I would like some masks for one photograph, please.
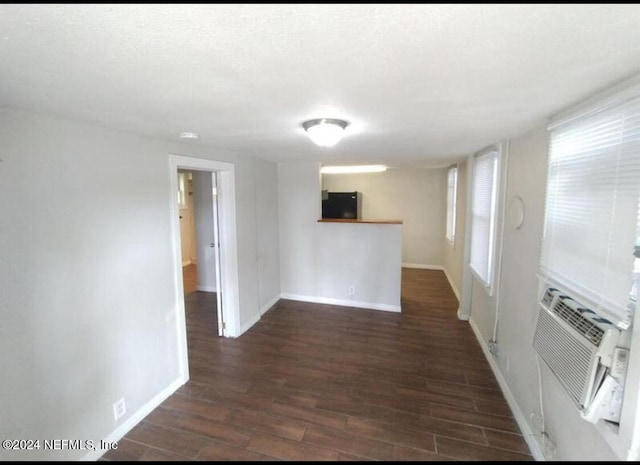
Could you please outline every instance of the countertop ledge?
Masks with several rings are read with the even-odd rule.
[[[323,219],[318,219],[318,222],[331,223],[341,223],[374,224],[401,224],[404,222],[401,220],[369,220],[347,219],[338,219],[327,218]]]

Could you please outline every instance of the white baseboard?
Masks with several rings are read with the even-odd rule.
[[[259,308],[259,313],[252,318],[247,322],[242,325],[240,329],[240,333],[233,337],[238,337],[248,330],[260,320],[262,315],[268,311],[281,297],[280,295],[276,295],[275,297],[268,302],[260,310]]]
[[[344,306],[360,308],[393,312],[401,312],[401,306],[385,304],[372,303],[350,300],[337,299],[311,296],[306,296],[294,294],[282,293],[280,298],[300,301]]]
[[[242,325],[240,329],[240,331],[238,335],[233,337],[238,337],[240,336],[249,329],[260,320],[261,316],[259,312],[247,322]]]
[[[469,314],[463,312],[461,308],[459,307],[457,311],[457,318],[463,321],[467,321],[470,319],[470,315],[467,315]]]
[[[216,287],[212,286],[205,286],[197,285],[197,289],[198,291],[207,292],[213,292],[213,293],[217,292],[217,291]]]
[[[280,300],[281,296],[278,294],[269,301],[264,305],[262,307],[260,310],[260,314],[263,315],[268,311]]]
[[[163,402],[187,381],[179,377],[128,418],[102,441],[112,443],[118,441],[137,425],[150,413]],[[84,456],[80,461],[97,461],[108,450],[101,450],[97,448],[95,451],[91,451]]]
[[[421,269],[438,270],[444,270],[444,266],[438,265],[424,264],[402,263],[402,267],[407,268]]]
[[[460,296],[458,290],[450,276],[447,271],[446,268],[443,268],[443,270],[447,279],[449,282],[450,286],[452,289],[455,295],[458,300],[459,303],[460,301]]]
[[[482,337],[481,332],[472,318],[470,318],[469,323],[477,339],[503,393],[526,442],[533,456],[536,461],[547,461],[539,443],[535,440],[533,432],[525,416],[520,409],[509,387],[500,370]]]

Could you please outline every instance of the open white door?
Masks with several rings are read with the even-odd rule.
[[[215,171],[211,173],[212,179],[212,185],[213,203],[212,201],[213,211],[214,249],[216,281],[216,298],[218,327],[218,336],[225,336],[225,325],[223,315],[221,292],[222,291],[221,266],[219,223],[219,212],[217,174]]]

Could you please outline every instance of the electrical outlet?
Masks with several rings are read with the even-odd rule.
[[[125,398],[121,398],[120,400],[116,401],[113,405],[113,411],[114,417],[116,421],[126,414],[126,405]]]
[[[355,295],[355,288],[354,286],[350,286],[348,290],[348,294],[351,295]]]
[[[498,345],[496,341],[492,340],[491,339],[488,343],[489,352],[494,355],[497,355],[498,351]]]

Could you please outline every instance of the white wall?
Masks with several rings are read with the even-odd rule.
[[[259,280],[268,280],[267,275],[259,278],[257,242],[257,237],[260,233],[256,217],[256,176],[263,174],[256,172],[254,159],[248,158],[242,163],[235,163],[235,187],[236,205],[242,205],[246,207],[245,214],[236,212],[237,250],[238,256],[238,278],[241,291],[239,297],[240,309],[251,309],[240,313],[240,324],[242,333],[258,320],[260,316],[259,299]],[[272,214],[277,214],[277,204],[269,205]],[[275,176],[272,182],[277,183]]]
[[[467,162],[465,161],[458,164],[457,175],[456,217],[455,226],[455,239],[452,244],[444,235],[442,239],[443,249],[443,259],[445,271],[451,285],[457,297],[460,301],[460,292],[462,291],[463,275],[464,249],[465,240],[467,197]]]
[[[212,173],[201,171],[193,171],[193,203],[196,242],[197,268],[197,289],[201,291],[210,292],[216,292],[217,288],[215,262],[215,248],[210,245],[215,242],[214,233],[212,179]]]
[[[400,310],[401,246],[402,225],[317,223],[321,213],[321,196],[319,164],[314,162],[288,162],[278,164],[279,185],[280,243],[280,269],[282,297],[394,311]],[[355,287],[355,295],[349,295],[349,286]]]
[[[504,232],[499,296],[489,297],[473,277],[471,321],[479,331],[482,345],[486,346],[492,334],[497,301],[499,304],[498,355],[493,358],[500,375],[505,381],[522,419],[528,422],[531,413],[540,414],[536,357],[532,342],[537,315],[538,285],[537,275],[543,226],[547,159],[549,138],[545,127],[540,127],[510,141],[507,177],[506,206],[516,196],[522,197],[525,207],[525,219],[520,229],[506,227]],[[553,459],[567,461],[619,460],[593,425],[581,419],[572,401],[541,361],[542,387],[545,410],[546,429],[557,445],[557,452]]]
[[[280,277],[282,293],[306,295],[314,295],[317,276],[316,251],[317,247],[315,233],[317,226],[317,221],[321,216],[321,192],[319,171],[320,167],[319,163],[311,162],[289,162],[278,164],[278,182],[280,246]]]
[[[278,168],[276,164],[259,159],[254,159],[256,174],[256,189],[257,249],[258,269],[260,278],[259,283],[259,299],[258,304],[262,314],[266,311],[277,301],[277,297],[280,293],[280,282],[279,215],[277,209],[273,207],[278,205]]]
[[[172,255],[170,203],[176,199],[170,188],[168,153],[227,161],[235,164],[240,315],[241,322],[252,321],[258,313],[258,282],[270,282],[271,278],[260,274],[256,243],[261,224],[256,219],[256,167],[256,160],[189,145],[153,140],[76,122],[5,110],[0,113],[0,281],[0,371],[3,380],[0,401],[0,438],[39,438],[102,439],[113,433],[116,428],[179,378],[174,277]],[[87,451],[46,451],[41,449],[25,455],[0,451],[0,459],[80,459]],[[128,413],[118,424],[113,420],[112,403],[126,396]],[[261,183],[277,183],[274,169],[266,171]],[[277,202],[265,202],[261,207],[277,217]]]
[[[401,248],[402,225],[393,224],[317,223],[316,228],[316,260],[317,268],[314,292],[311,296],[320,297],[321,302],[399,312],[401,308],[401,273],[402,269]],[[353,287],[353,294],[349,294],[349,287]]]
[[[447,170],[443,168],[437,169],[390,169],[381,173],[355,174],[322,174],[323,189],[333,192],[356,191],[362,192],[362,219],[377,220],[402,220],[402,261],[407,264],[444,266],[444,258],[442,241],[445,236],[446,224],[446,206]]]

